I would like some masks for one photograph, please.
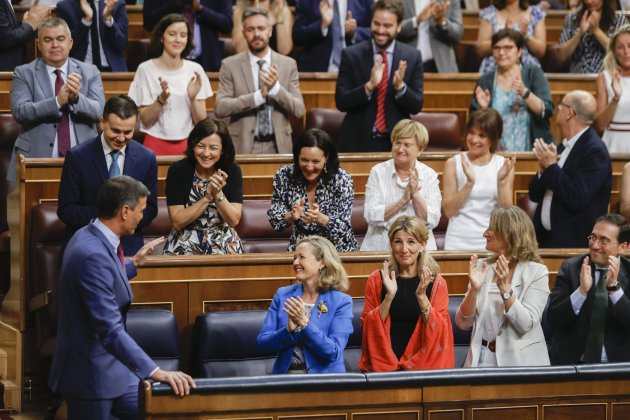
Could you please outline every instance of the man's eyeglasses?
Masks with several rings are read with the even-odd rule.
[[[575,109],[570,105],[566,104],[561,100],[557,103],[557,106],[558,108],[563,107],[568,108],[572,113],[576,114]]]
[[[604,246],[608,246],[613,244],[617,244],[619,242],[614,242],[607,238],[602,237],[598,237],[592,234],[586,237],[588,238],[589,244],[594,244],[598,242],[599,242],[600,245]]]
[[[494,51],[501,52],[501,51],[506,52],[511,52],[517,46],[513,45],[509,45],[501,46],[496,45],[492,47],[493,52]]]

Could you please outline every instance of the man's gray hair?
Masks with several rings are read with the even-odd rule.
[[[66,21],[60,18],[56,17],[52,17],[44,20],[40,24],[37,29],[38,29],[38,37],[41,32],[41,28],[53,28],[61,26],[61,27],[65,28],[66,34],[67,32],[68,37],[71,37],[71,32],[69,27]]]
[[[241,22],[243,22],[248,18],[252,16],[258,15],[262,15],[263,16],[269,20],[269,13],[266,9],[257,7],[248,7],[243,11],[242,16]]]

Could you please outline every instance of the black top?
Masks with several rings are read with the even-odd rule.
[[[397,286],[397,292],[392,302],[389,313],[391,318],[390,336],[392,349],[398,359],[401,358],[414,331],[417,323],[421,315],[421,310],[415,294],[417,288],[419,283],[419,278],[417,275],[413,277],[403,277],[399,276],[396,278]],[[431,281],[427,289],[426,294],[430,297],[433,284]],[[388,290],[383,286],[381,296],[381,302],[382,302]]]
[[[165,192],[168,206],[175,205],[186,205],[188,202],[196,164],[187,157],[172,164],[169,168],[167,175]],[[230,202],[243,203],[243,182],[241,168],[236,162],[234,165],[230,170],[226,172],[228,176],[226,185],[222,191]]]

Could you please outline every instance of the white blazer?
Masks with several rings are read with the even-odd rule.
[[[496,340],[496,356],[498,366],[539,366],[550,365],[547,347],[541,324],[542,315],[550,293],[549,286],[548,270],[545,265],[530,261],[517,263],[512,280],[512,288],[516,299],[508,312],[503,314]],[[473,329],[469,349],[464,367],[477,367],[479,359],[483,330],[477,323],[477,319],[481,319],[487,309],[488,291],[494,274],[493,270],[489,268],[483,283],[478,292],[474,316],[467,318],[463,317],[460,306],[456,313],[456,325],[463,330]]]

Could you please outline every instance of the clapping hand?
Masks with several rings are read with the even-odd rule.
[[[504,160],[503,164],[499,170],[497,174],[498,181],[503,181],[510,173],[514,171],[516,158],[512,157],[508,158],[506,157]]]
[[[305,208],[305,199],[302,197],[294,202],[290,212],[289,211],[289,216],[293,222],[294,222],[301,218],[304,212]]]
[[[305,306],[302,298],[298,296],[299,297],[291,297],[286,300],[284,304],[283,311],[288,314],[288,322],[287,329],[290,333],[299,326],[305,326],[309,320]]]
[[[539,163],[542,172],[543,171],[550,166],[558,162],[560,157],[557,154],[557,149],[554,143],[549,144],[545,143],[543,139],[537,138],[534,142],[533,152]]]
[[[621,79],[621,75],[618,69],[616,69],[612,71],[611,78],[611,86],[615,97],[618,99],[620,98],[623,92],[622,90]]]
[[[356,19],[353,18],[351,10],[348,10],[347,15],[347,17],[344,23],[344,27],[345,35],[350,38],[352,38],[353,37],[357,27],[357,23]]]
[[[476,99],[480,108],[485,109],[489,107],[491,99],[491,93],[489,89],[483,89],[479,86],[477,86],[474,91]]]
[[[266,97],[268,93],[273,87],[276,83],[278,79],[278,67],[276,64],[272,64],[272,65],[266,68],[261,68],[259,71],[259,77],[262,82],[262,86],[260,86],[261,93],[263,97]]]
[[[393,299],[397,292],[397,286],[396,275],[394,271],[389,271],[389,261],[384,261],[380,273],[382,281],[382,284],[386,291],[387,295]]]
[[[470,284],[472,289],[476,291],[480,288],[485,278],[488,267],[485,261],[480,268],[478,264],[478,256],[475,254],[473,254],[470,259],[469,266],[469,271],[468,275]]]
[[[421,270],[419,283],[415,293],[417,298],[424,296],[426,297],[426,291],[429,285],[433,280],[432,274],[429,268],[424,265]]]
[[[206,193],[210,200],[212,201],[221,193],[222,189],[226,185],[228,176],[225,172],[219,169],[212,174],[206,187]]]
[[[450,6],[450,0],[442,3],[435,3],[433,8],[432,9],[432,15],[434,19],[437,23],[441,25],[446,19],[445,16],[447,11]]]
[[[400,60],[399,65],[394,74],[392,79],[392,83],[396,91],[400,91],[404,85],[404,76],[407,68],[407,64],[406,60]]]
[[[371,71],[370,79],[368,81],[365,86],[365,87],[370,95],[374,91],[381,81],[383,77],[384,68],[384,64],[381,56],[377,55]]]
[[[333,21],[334,13],[333,6],[326,0],[322,0],[319,5],[319,11],[321,16],[322,24],[323,28],[328,28]]]
[[[527,88],[523,82],[521,77],[517,74],[512,81],[511,88],[511,90],[518,94],[518,95],[523,96],[527,90]]]
[[[194,75],[189,82],[187,88],[187,92],[188,96],[191,101],[195,100],[196,96],[200,92],[202,85],[201,77],[202,77],[200,73],[196,72],[195,71]]]
[[[78,100],[78,96],[81,88],[82,78],[80,74],[76,73],[70,73],[67,78],[66,84],[64,85],[68,90],[68,99],[70,103],[76,103]]]
[[[159,98],[164,105],[170,96],[170,91],[168,83],[164,78],[158,77],[159,83],[160,83],[161,91]],[[189,85],[190,87],[190,82]]]
[[[89,0],[80,0],[80,8],[84,16],[84,20],[91,22],[93,19],[93,11],[88,1]]]
[[[103,19],[105,22],[109,22],[111,20],[113,8],[114,8],[118,1],[119,0],[105,0],[104,4],[104,8],[102,13]]]
[[[316,222],[314,223],[324,224],[322,221],[322,216],[325,216],[320,211],[319,205],[316,203],[312,203],[309,207],[309,209],[302,214],[301,220],[306,224]]]
[[[511,281],[511,277],[509,274],[509,261],[504,255],[500,255],[497,259],[493,270],[495,274],[494,276],[496,279],[496,283],[502,293],[510,289]]]
[[[461,160],[462,164],[462,168],[464,173],[467,178],[467,181],[473,184],[474,185],[476,181],[476,179],[474,171],[472,170],[471,165],[468,159],[469,158],[462,158]]]

